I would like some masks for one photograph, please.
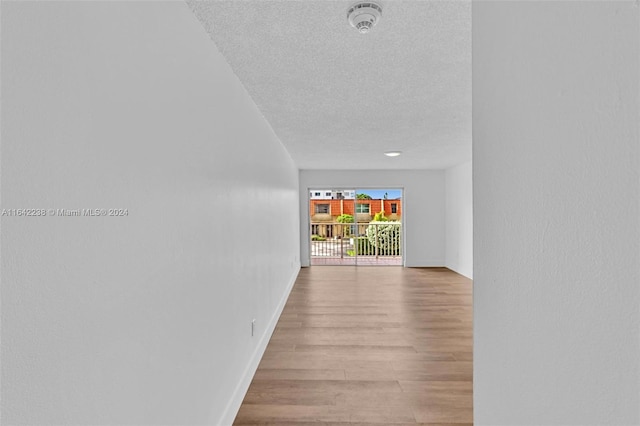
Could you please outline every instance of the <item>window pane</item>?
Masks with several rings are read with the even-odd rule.
[[[323,214],[329,213],[329,204],[316,204],[315,207],[315,213],[319,213]]]

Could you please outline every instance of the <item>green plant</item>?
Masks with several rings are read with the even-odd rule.
[[[371,196],[367,194],[360,193],[355,197],[358,199],[365,199],[369,200],[373,198]]]
[[[371,221],[366,230],[367,240],[372,246],[376,248],[379,255],[398,255],[400,251],[401,223],[394,221]]]
[[[335,219],[339,223],[353,223],[354,219],[352,215],[346,214],[342,214]],[[339,232],[345,237],[349,237],[351,234],[351,226],[339,226]]]
[[[342,214],[336,218],[336,221],[339,223],[353,223],[354,221],[354,219],[352,215],[346,214]]]
[[[326,238],[315,234],[314,233],[311,237],[311,240],[314,241],[326,241]]]
[[[373,221],[376,222],[388,222],[389,220],[386,216],[385,218],[385,213],[384,211],[380,211],[374,215]]]
[[[355,243],[356,251],[359,255],[371,255],[375,252],[368,239],[368,238],[363,236],[364,237],[358,237],[355,239]]]

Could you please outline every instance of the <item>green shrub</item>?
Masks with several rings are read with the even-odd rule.
[[[385,212],[384,211],[380,211],[374,215],[373,222],[387,222],[390,220],[385,216]]]
[[[353,223],[354,219],[352,215],[346,214],[342,214],[335,219],[339,223]],[[346,226],[342,227],[342,225],[339,230],[339,232],[341,232],[343,236],[348,237],[351,235],[351,226]]]
[[[358,255],[370,255],[374,254],[374,250],[367,238],[367,237],[362,236],[364,237],[358,237],[355,239],[355,243],[356,251]]]
[[[336,218],[336,221],[339,223],[353,223],[354,221],[354,219],[352,215],[346,214],[342,214]]]
[[[367,239],[370,244],[377,249],[379,255],[399,255],[400,250],[401,227],[400,222],[390,221],[371,221],[366,230]]]
[[[314,233],[311,237],[311,240],[314,241],[326,241],[326,238],[315,234]]]
[[[347,254],[350,256],[354,256],[356,253],[360,256],[373,256],[377,253],[375,247],[369,240],[368,236],[363,236],[361,237],[354,238],[354,245],[355,250],[347,250]],[[398,243],[395,248],[387,248],[381,245],[378,249],[378,255],[391,255],[395,256],[400,255],[400,248]]]

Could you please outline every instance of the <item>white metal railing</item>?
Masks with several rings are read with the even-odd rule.
[[[361,256],[388,257],[398,257],[402,256],[401,249],[402,228],[400,222],[341,223],[312,222],[310,226],[311,244],[311,258],[343,258]]]

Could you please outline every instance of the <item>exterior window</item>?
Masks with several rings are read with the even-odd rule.
[[[356,213],[366,213],[366,214],[370,213],[370,206],[369,204],[365,204],[357,203],[356,206]]]
[[[326,195],[327,196],[331,196],[331,192],[326,192],[325,196]]]
[[[328,214],[329,212],[329,204],[316,204],[315,207],[315,213],[318,214]]]
[[[319,196],[322,194],[319,192],[315,192],[315,196]]]
[[[397,205],[396,203],[392,203],[391,206],[391,213],[397,213]]]

